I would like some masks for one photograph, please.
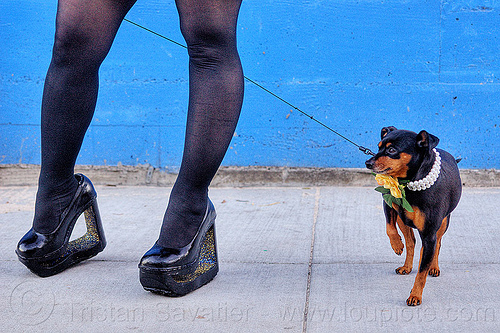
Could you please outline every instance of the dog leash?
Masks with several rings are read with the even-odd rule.
[[[246,76],[244,76],[245,79],[259,88],[287,105],[291,107],[320,125],[350,143],[357,147],[360,151],[367,155],[376,156],[371,150],[356,143],[324,123],[305,112],[298,107],[289,102],[271,91],[255,81],[251,79]],[[150,29],[126,18],[123,20],[135,26],[170,42],[187,50],[186,46],[176,41],[169,38]]]

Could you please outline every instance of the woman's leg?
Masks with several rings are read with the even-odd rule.
[[[52,60],[46,78],[42,102],[41,133],[42,160],[33,226],[37,232],[48,233],[54,230],[58,223],[60,214],[68,206],[77,187],[77,183],[73,175],[75,162],[85,134],[93,115],[96,103],[98,88],[98,70],[109,50],[118,29],[124,17],[136,0],[59,0],[56,21],[56,32]]]
[[[193,238],[202,220],[207,207],[208,187],[222,161],[234,133],[241,109],[244,87],[243,74],[236,44],[236,26],[241,0],[175,0],[180,16],[181,30],[188,46],[189,58],[189,98],[188,115],[184,151],[180,171],[176,182],[172,190],[168,206],[164,218],[158,244],[165,247],[181,247],[187,245]]]

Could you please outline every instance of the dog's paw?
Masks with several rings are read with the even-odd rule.
[[[412,270],[412,268],[410,267],[403,266],[401,267],[396,268],[395,272],[400,275],[406,275],[410,274],[410,273]]]
[[[390,240],[391,246],[394,251],[397,255],[401,255],[403,252],[404,246],[400,238],[393,238],[391,239]]]
[[[410,306],[417,306],[421,304],[422,298],[418,296],[414,295],[410,295],[410,296],[406,301],[407,305]]]
[[[438,268],[431,268],[429,271],[429,275],[433,277],[437,277],[440,276],[440,269]]]

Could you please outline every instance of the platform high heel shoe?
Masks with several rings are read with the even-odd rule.
[[[58,273],[73,265],[96,255],[105,248],[106,243],[96,199],[97,195],[93,185],[87,177],[81,174],[74,174],[79,185],[70,205],[64,210],[60,218],[60,223],[52,233],[45,234],[36,232],[32,227],[19,242],[16,250],[19,260],[34,273],[42,277],[47,277]],[[84,214],[87,230],[83,236],[70,242],[69,240],[76,222],[82,213]]]
[[[203,220],[193,240],[187,245],[181,248],[168,248],[160,246],[156,243],[142,258],[139,264],[140,276],[140,281],[144,289],[151,292],[173,297],[182,296],[198,288],[211,281],[216,275],[218,271],[218,266],[216,242],[214,221],[216,217],[215,209],[211,201],[208,199],[208,206]]]

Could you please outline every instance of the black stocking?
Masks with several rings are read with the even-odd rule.
[[[69,204],[78,184],[73,176],[75,162],[85,134],[94,113],[98,88],[98,69],[108,52],[122,19],[133,4],[134,0],[125,1],[109,0],[59,0],[56,23],[56,33],[52,60],[46,78],[42,103],[41,131],[42,161],[33,226],[37,232],[47,233],[53,231],[58,224],[60,214]]]
[[[243,75],[236,47],[236,22],[241,0],[178,0],[177,5],[181,20],[181,28],[189,49],[190,91],[187,126],[184,153],[178,178],[171,194],[158,242],[161,246],[176,247],[186,245],[193,237],[200,223],[206,208],[208,187],[224,156],[233,134],[240,113],[243,95]],[[37,196],[34,223],[35,231],[44,233],[52,231],[58,223],[60,214],[69,203],[76,187],[73,175],[75,161],[93,114],[97,96],[99,67],[108,52],[121,21],[135,1],[101,0],[59,0],[56,34],[53,57],[47,76],[42,105],[42,165]]]
[[[236,46],[236,24],[241,0],[176,0],[181,22],[181,30],[188,46],[189,56],[189,86],[190,90],[187,125],[184,152],[180,172],[171,194],[158,241],[159,245],[169,247],[179,247],[188,244],[194,236],[206,210],[208,187],[222,161],[232,137],[239,117],[243,96],[243,75],[240,61]]]

